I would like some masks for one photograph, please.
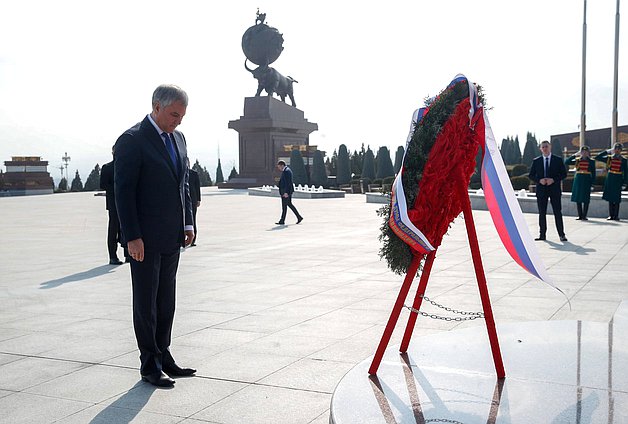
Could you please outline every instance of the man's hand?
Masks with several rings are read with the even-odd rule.
[[[189,246],[192,242],[194,240],[194,236],[195,234],[193,230],[186,230],[185,233],[185,247]]]
[[[136,261],[141,262],[144,260],[144,247],[143,240],[140,238],[127,242],[127,248],[130,256]]]
[[[196,208],[200,207],[201,203],[200,201],[197,201],[196,207],[198,207]]]
[[[546,185],[552,185],[554,182],[555,181],[551,178],[547,178],[545,179],[546,181]]]
[[[287,198],[290,196],[286,193],[285,192],[282,196],[282,197]]]

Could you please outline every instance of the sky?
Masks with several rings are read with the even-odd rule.
[[[1,10],[0,42],[0,161],[10,160],[11,156],[41,156],[49,162],[49,173],[58,181],[64,153],[71,157],[68,169],[71,176],[78,170],[84,183],[93,166],[111,161],[111,147],[120,134],[150,113],[152,92],[160,83],[175,83],[187,91],[189,98],[187,113],[179,129],[186,135],[191,162],[198,160],[214,177],[219,156],[225,176],[238,161],[238,133],[227,127],[229,121],[241,118],[245,98],[255,95],[257,83],[245,68],[241,40],[246,29],[254,24],[257,9],[267,14],[266,23],[284,34],[284,51],[272,66],[299,81],[294,87],[296,102],[308,121],[318,123],[319,130],[310,135],[310,143],[329,155],[343,143],[353,152],[363,143],[375,151],[385,145],[393,152],[405,143],[413,111],[423,105],[424,98],[438,94],[459,72],[484,87],[491,125],[498,141],[508,136],[518,136],[523,148],[528,130],[541,140],[556,134],[580,131],[583,0],[489,0],[391,1],[303,2],[271,0],[216,2],[197,0],[145,0],[94,2],[82,0],[4,0]],[[587,130],[611,126],[616,0],[596,0],[587,2],[587,55],[586,120]],[[626,1],[621,4],[624,20],[620,35],[619,84],[619,125],[628,124],[628,35]]]

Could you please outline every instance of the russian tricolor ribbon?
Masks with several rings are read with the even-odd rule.
[[[412,223],[408,216],[408,211],[405,194],[402,181],[403,167],[402,166],[394,181],[391,190],[391,211],[389,221],[389,226],[396,235],[418,253],[425,254],[435,250],[423,233]],[[422,108],[415,111],[412,118],[410,129],[407,139],[402,164],[404,163],[410,141],[412,137],[415,125],[418,125],[428,109]]]

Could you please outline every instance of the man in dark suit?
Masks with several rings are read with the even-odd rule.
[[[536,183],[536,190],[537,204],[539,212],[539,219],[540,235],[535,240],[545,240],[547,227],[546,218],[548,199],[551,203],[558,234],[561,241],[567,241],[564,231],[562,216],[561,197],[561,182],[566,176],[566,171],[564,163],[560,157],[551,154],[551,147],[549,141],[542,141],[540,147],[542,155],[534,159],[529,174],[529,178]]]
[[[282,214],[280,220],[275,224],[281,225],[285,225],[285,220],[287,212],[287,208],[289,207],[295,215],[297,219],[297,224],[299,224],[303,219],[293,204],[291,200],[294,189],[292,174],[291,170],[282,159],[277,163],[277,167],[281,173],[280,179],[278,185],[282,203]]]
[[[111,162],[105,164],[101,167],[100,180],[100,188],[106,192],[106,208],[108,212],[108,227],[107,244],[110,261],[110,265],[121,265],[122,263],[117,256],[118,243],[121,242],[120,231],[120,225],[117,212],[114,193],[114,164],[112,160]],[[124,250],[125,261],[129,262],[130,260],[126,246],[123,246]]]
[[[124,132],[115,143],[114,162],[115,197],[123,237],[131,257],[131,275],[133,295],[133,319],[135,333],[140,353],[142,379],[156,386],[171,386],[175,383],[171,377],[192,375],[196,370],[178,367],[169,350],[175,307],[176,275],[181,247],[189,245],[194,237],[191,200],[189,191],[186,143],[183,133],[174,130],[181,123],[186,111],[188,100],[187,94],[175,85],[161,85],[154,91],[152,99],[152,112],[141,122]]]
[[[190,246],[196,246],[196,241],[198,233],[197,228],[197,208],[200,207],[201,202],[200,179],[198,172],[191,168],[189,170],[189,184],[193,215],[194,225],[194,238]]]

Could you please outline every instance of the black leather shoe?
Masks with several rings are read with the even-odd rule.
[[[544,236],[540,236],[534,239],[536,241],[545,241],[546,239],[546,237]]]
[[[303,221],[303,217],[299,217],[301,218],[298,218],[297,223],[298,224],[299,224]]]
[[[274,223],[277,225],[285,225],[285,223],[281,221]]]
[[[175,364],[166,366],[165,364],[163,367],[163,371],[171,377],[180,377],[191,376],[196,373],[196,369],[188,368],[182,368]]]
[[[174,385],[175,381],[163,372],[149,375],[142,375],[142,380],[147,382],[155,386],[160,387],[171,387]]]
[[[113,258],[112,260],[111,258],[109,264],[112,265],[121,265],[124,263],[117,258]]]
[[[568,240],[565,235],[563,235],[559,237],[562,242],[568,241]]]

